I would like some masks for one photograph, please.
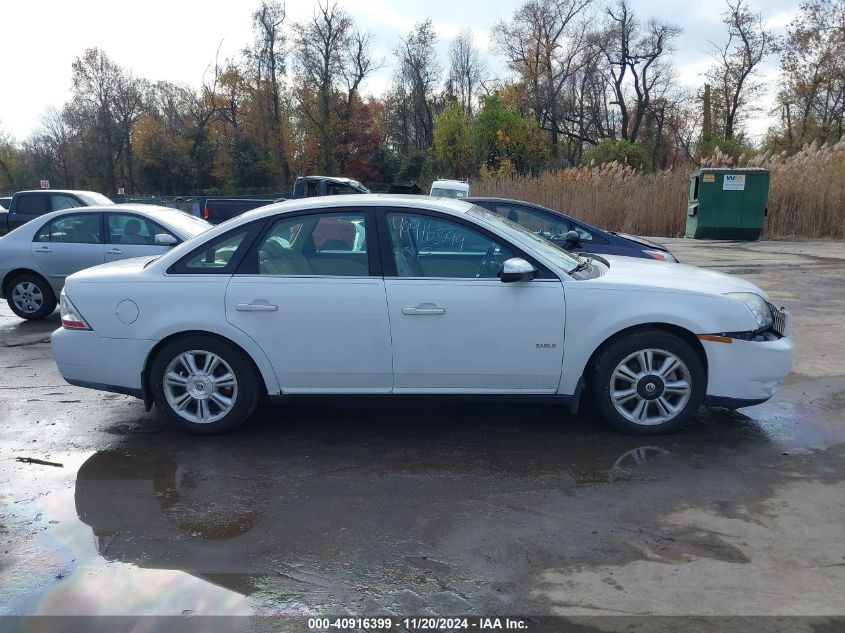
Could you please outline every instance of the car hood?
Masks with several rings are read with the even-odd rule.
[[[664,246],[648,240],[639,236],[624,233],[614,232],[613,235],[648,247],[657,250],[669,252],[668,248]]]
[[[610,265],[609,270],[602,276],[594,279],[595,282],[629,287],[634,286],[647,290],[663,289],[701,294],[703,293],[720,295],[733,292],[751,292],[766,298],[767,294],[754,284],[741,278],[718,272],[685,264],[667,263],[656,260],[618,256],[601,255]]]

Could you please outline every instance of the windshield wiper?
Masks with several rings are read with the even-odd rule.
[[[570,275],[585,270],[591,267],[592,263],[592,259],[593,258],[589,257],[579,263],[573,268],[566,273]]]

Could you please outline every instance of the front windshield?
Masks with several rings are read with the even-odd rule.
[[[481,207],[474,205],[468,214],[483,220],[499,229],[506,235],[525,245],[535,252],[549,260],[567,271],[571,270],[583,260],[579,257],[569,252],[517,223]]]

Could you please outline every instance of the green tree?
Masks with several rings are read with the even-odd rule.
[[[470,119],[462,104],[457,101],[451,101],[435,119],[433,134],[433,153],[440,167],[443,171],[442,176],[459,177],[467,177],[474,171],[473,167]]]
[[[534,170],[548,159],[549,153],[545,135],[534,120],[524,117],[514,110],[505,107],[498,92],[482,98],[482,105],[472,125],[472,139],[474,156],[477,164],[496,171],[506,157],[519,173],[526,173]]]
[[[582,163],[587,165],[594,164],[598,165],[615,162],[637,168],[642,169],[647,161],[642,147],[623,139],[618,139],[605,138],[585,152],[582,159]]]

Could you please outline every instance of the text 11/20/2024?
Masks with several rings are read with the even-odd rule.
[[[337,630],[361,630],[384,631],[390,630],[405,631],[469,631],[473,630],[486,631],[503,630],[528,631],[528,622],[522,618],[476,616],[470,617],[431,617],[427,616],[415,617],[347,617],[308,618],[308,628],[316,632],[325,632]]]

